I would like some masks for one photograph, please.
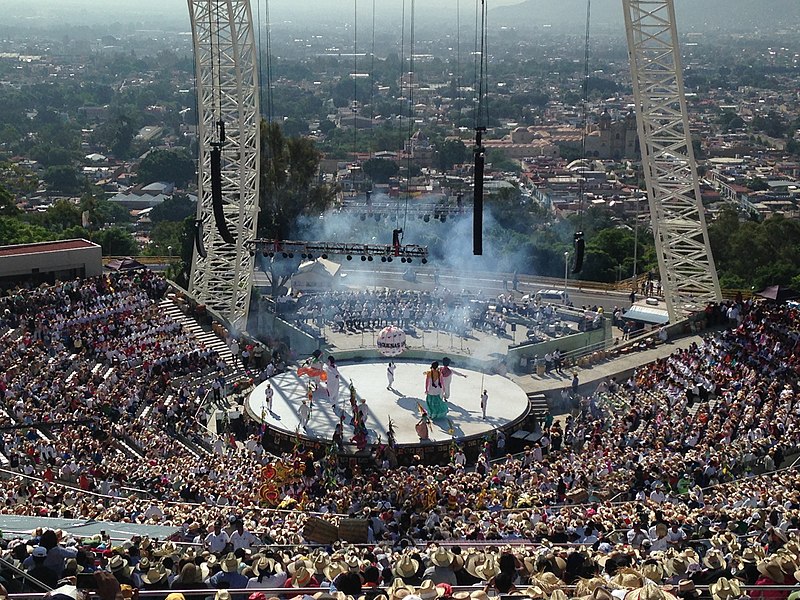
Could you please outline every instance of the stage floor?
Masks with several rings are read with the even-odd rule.
[[[307,393],[308,377],[298,377],[294,371],[280,374],[257,386],[246,400],[251,415],[264,421],[268,426],[293,435],[297,430],[302,435],[322,441],[330,441],[344,408],[345,414],[344,440],[349,441],[353,434],[350,418],[349,386],[352,380],[360,406],[362,397],[366,399],[369,442],[387,441],[389,416],[394,423],[395,437],[398,444],[420,444],[415,428],[420,416],[418,404],[425,408],[424,392],[425,373],[431,363],[413,362],[397,362],[393,390],[387,390],[387,362],[338,365],[341,380],[338,398],[338,408],[332,407],[323,383],[314,394],[312,413],[306,428],[301,428],[298,410]],[[452,376],[450,403],[447,416],[432,423],[430,427],[430,442],[441,442],[484,434],[504,426],[522,416],[528,408],[527,395],[517,384],[500,375],[487,375],[454,365],[454,369],[467,377]],[[480,408],[481,382],[488,393],[487,418],[483,420]],[[265,390],[268,382],[274,390],[272,412],[266,410]],[[450,435],[451,422],[453,431]]]

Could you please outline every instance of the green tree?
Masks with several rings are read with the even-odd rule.
[[[50,240],[54,238],[53,234],[49,232],[41,226],[29,224],[12,217],[0,216],[0,245],[8,245],[30,243],[45,241]]]
[[[87,194],[81,200],[80,207],[81,213],[88,210],[90,226],[99,229],[109,225],[117,224],[119,225],[129,223],[131,219],[130,213],[125,207],[113,202]]]
[[[138,247],[135,240],[128,230],[116,226],[101,230],[93,234],[92,239],[95,243],[99,244],[102,248],[103,255],[109,256],[132,256],[138,254]]]
[[[188,195],[176,194],[173,197],[169,198],[159,205],[153,208],[150,214],[150,218],[153,223],[158,223],[164,221],[174,221],[172,222],[182,221],[196,214],[197,209],[196,202],[190,199]]]
[[[375,158],[365,161],[362,166],[362,171],[375,183],[388,183],[391,178],[396,177],[399,172],[399,167],[395,161],[379,158]]]
[[[0,185],[0,216],[11,217],[15,217],[19,215],[21,211],[17,208],[12,195],[6,188]]]
[[[42,177],[49,191],[59,192],[67,194],[75,194],[79,192],[84,188],[85,180],[82,181],[74,167],[67,165],[59,165],[48,167]]]
[[[194,180],[195,174],[195,168],[194,161],[186,149],[167,150],[163,149],[155,149],[148,153],[146,157],[142,159],[137,169],[137,179],[139,183],[146,184],[157,182],[173,182],[179,187],[185,187],[188,182]]]
[[[40,225],[50,231],[55,232],[62,232],[63,230],[81,225],[81,212],[78,206],[67,200],[60,200],[51,205],[44,213],[32,213],[27,215],[27,219],[34,224]]]
[[[452,169],[454,165],[464,163],[467,157],[467,148],[463,142],[459,139],[447,139],[438,145],[438,165],[440,170],[445,171]]]

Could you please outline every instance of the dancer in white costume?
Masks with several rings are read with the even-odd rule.
[[[448,402],[450,395],[450,385],[452,380],[452,376],[455,375],[466,378],[467,376],[456,371],[448,366],[452,363],[448,357],[444,357],[442,360],[442,368],[440,369],[442,382],[443,399]]]
[[[333,356],[329,354],[327,363],[324,368],[326,375],[327,394],[333,406],[337,406],[340,381],[340,375]]]
[[[396,365],[390,361],[387,367],[387,379],[388,383],[387,390],[393,390],[394,374],[396,369]]]

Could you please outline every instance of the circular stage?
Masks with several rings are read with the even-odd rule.
[[[340,375],[338,406],[332,406],[323,381],[313,395],[313,406],[307,427],[301,427],[298,410],[307,395],[309,377],[297,375],[295,371],[280,374],[258,385],[248,397],[247,407],[251,416],[262,421],[278,438],[295,439],[297,435],[324,444],[331,443],[335,428],[344,410],[344,438],[347,443],[353,435],[349,386],[354,383],[359,406],[362,398],[366,400],[366,422],[370,444],[387,441],[390,417],[394,425],[395,438],[398,445],[423,446],[446,444],[471,438],[481,438],[497,430],[506,431],[525,420],[529,410],[528,396],[518,385],[503,376],[486,374],[454,365],[454,370],[467,377],[452,376],[448,415],[430,424],[430,441],[422,442],[417,435],[415,427],[420,417],[420,406],[425,407],[424,372],[430,368],[430,362],[397,362],[393,388],[387,389],[387,362],[337,365]],[[480,407],[481,388],[488,392],[487,417],[483,419]],[[268,384],[274,389],[272,411],[267,410],[265,391]]]

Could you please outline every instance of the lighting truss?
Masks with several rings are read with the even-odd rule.
[[[688,311],[703,309],[707,303],[722,300],[718,279],[710,248],[695,159],[692,146],[683,83],[673,0],[623,0],[624,12],[631,67],[638,133],[663,290],[670,320],[675,322]]]
[[[298,255],[303,258],[313,259],[319,257],[326,258],[330,255],[335,255],[353,257],[363,257],[362,259],[371,260],[375,257],[387,260],[400,257],[401,262],[412,262],[413,258],[421,259],[422,264],[427,262],[428,250],[426,246],[412,245],[372,244],[361,244],[326,242],[310,241],[281,241],[270,239],[257,239],[248,243],[248,247],[251,253],[261,253],[266,256],[284,255]]]

